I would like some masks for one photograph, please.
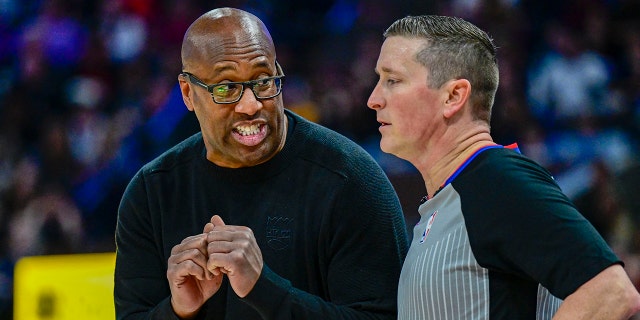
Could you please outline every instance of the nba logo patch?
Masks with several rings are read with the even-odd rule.
[[[424,243],[432,226],[438,212],[436,209],[430,216],[428,220],[427,225],[423,233],[419,242],[420,244]]]

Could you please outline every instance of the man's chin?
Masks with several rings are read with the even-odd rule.
[[[391,143],[383,137],[380,142],[380,150],[386,153],[393,154],[392,151],[393,149]]]

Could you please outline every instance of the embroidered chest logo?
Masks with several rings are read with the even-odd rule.
[[[281,250],[286,248],[290,246],[292,239],[292,235],[291,224],[293,220],[292,218],[282,217],[267,217],[267,221],[266,232],[267,243],[272,249],[277,250]]]
[[[433,224],[438,211],[436,210],[431,214],[429,218],[425,229],[423,233],[419,242],[420,244],[424,243],[430,231]]]

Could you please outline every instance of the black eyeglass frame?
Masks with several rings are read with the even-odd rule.
[[[210,94],[214,102],[218,104],[230,104],[237,103],[243,96],[245,87],[250,87],[256,99],[260,100],[271,99],[282,93],[282,81],[281,79],[285,77],[283,70],[277,61],[275,61],[277,75],[269,77],[247,81],[241,82],[223,82],[209,85],[191,73],[184,71],[180,74],[188,79],[192,83],[198,85],[206,89]],[[238,84],[242,85],[241,90],[236,100],[220,102],[216,100],[214,93],[214,87],[222,85],[234,85]],[[267,80],[280,80],[277,84],[277,92],[273,95],[266,97],[259,97],[255,90],[255,86],[261,82]]]

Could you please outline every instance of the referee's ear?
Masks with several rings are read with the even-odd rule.
[[[447,98],[444,103],[444,107],[443,114],[445,118],[450,119],[460,111],[468,103],[471,92],[471,86],[470,82],[466,79],[455,79],[447,82],[443,85],[443,89],[445,90]]]

